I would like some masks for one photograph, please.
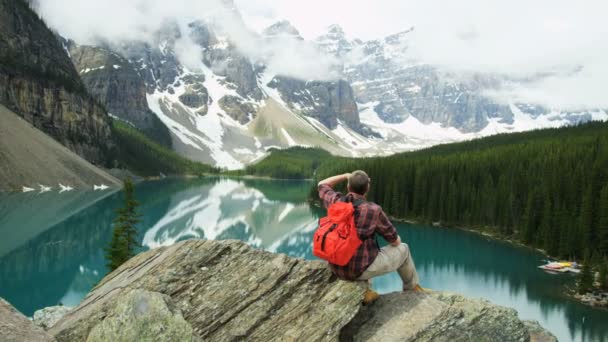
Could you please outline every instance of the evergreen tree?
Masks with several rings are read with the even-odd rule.
[[[600,267],[599,274],[599,278],[600,288],[605,291],[608,291],[608,260],[604,260]]]
[[[580,212],[579,225],[579,239],[580,237],[579,248],[584,246],[588,248],[592,242],[592,236],[593,214],[593,196],[592,198],[593,191],[590,185],[586,190],[583,195],[582,203]]]
[[[600,195],[599,216],[598,233],[600,242],[599,247],[600,252],[602,253],[604,257],[608,257],[608,183],[602,190]]]
[[[552,255],[581,259],[584,249],[597,250],[605,257],[608,252],[608,123],[591,122],[580,126],[495,136],[460,143],[437,146],[428,149],[382,157],[356,159],[335,157],[321,158],[314,176],[319,180],[329,176],[358,169],[365,170],[373,180],[368,199],[383,205],[386,211],[397,217],[428,221],[437,221],[474,228],[492,228],[503,234],[519,238],[524,243],[545,248]],[[312,151],[301,158],[293,151],[284,151],[293,157],[273,158],[278,163],[284,161],[304,175],[309,175],[309,163],[301,162],[302,158],[311,158]],[[310,194],[316,196],[316,184]]]
[[[125,179],[124,184],[125,201],[123,207],[117,210],[117,216],[114,221],[114,229],[111,242],[106,249],[106,253],[107,267],[112,271],[117,268],[129,259],[135,255],[137,250],[140,246],[137,237],[136,225],[139,221],[140,216],[137,212],[138,203],[134,198],[134,185],[130,179]]]
[[[585,254],[584,264],[581,272],[579,276],[578,285],[578,290],[579,294],[583,294],[590,291],[593,288],[594,276],[591,266],[591,262],[588,250]]]

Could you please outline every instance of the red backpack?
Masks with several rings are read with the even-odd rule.
[[[338,266],[345,266],[351,259],[362,242],[358,235],[355,225],[354,213],[357,206],[365,201],[358,200],[353,203],[340,201],[335,203],[328,208],[328,216],[324,217],[319,220],[319,227],[315,232],[313,239],[313,254],[318,257]]]

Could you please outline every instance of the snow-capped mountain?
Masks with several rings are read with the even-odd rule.
[[[417,34],[414,28],[377,40],[363,42],[359,40],[349,41],[341,28],[334,25],[328,28],[328,33],[317,38],[317,42],[327,53],[335,55],[344,61],[344,76],[352,85],[357,102],[366,113],[362,118],[362,122],[381,131],[381,127],[394,129],[410,137],[414,136],[422,124],[427,137],[435,136],[442,140],[448,136],[458,140],[491,134],[565,125],[585,121],[607,119],[606,112],[602,110],[575,112],[554,110],[534,104],[510,103],[500,103],[487,94],[509,83],[523,81],[500,75],[483,74],[457,75],[413,59],[408,50],[412,35]]]
[[[196,22],[190,24],[190,39],[202,49],[202,59],[196,68],[190,68],[182,63],[178,57],[182,36],[176,26],[168,25],[156,35],[156,41],[152,44],[148,42],[131,42],[119,45],[108,44],[105,48],[123,56],[137,70],[147,89],[146,100],[150,109],[170,130],[174,150],[187,157],[224,168],[236,169],[263,157],[272,146],[282,148],[297,145],[318,146],[340,155],[377,154],[377,149],[368,137],[375,135],[370,129],[360,123],[358,108],[349,83],[343,80],[327,81],[303,81],[293,77],[278,75],[267,70],[263,60],[255,61],[241,53],[231,41],[206,23]],[[262,42],[268,42],[278,39],[301,39],[293,27],[277,25],[273,33],[271,27],[265,35],[255,36]],[[93,67],[84,69],[87,75],[104,72],[105,68]]]
[[[408,49],[411,36],[416,32],[413,28],[382,39],[369,41],[349,40],[339,26],[332,26],[314,41],[305,41],[295,27],[285,20],[277,23],[258,34],[248,30],[230,1],[231,28],[212,19],[192,22],[185,28],[169,21],[149,40],[102,44],[108,53],[90,53],[79,48],[77,56],[110,56],[106,59],[92,62],[74,61],[81,73],[87,86],[108,89],[113,87],[100,86],[100,81],[117,78],[95,77],[99,73],[131,72],[128,77],[118,77],[146,89],[130,96],[138,99],[132,100],[106,94],[100,100],[109,108],[119,108],[114,115],[138,126],[135,120],[151,113],[138,107],[140,116],[129,115],[124,103],[146,103],[151,112],[168,128],[173,149],[189,158],[228,169],[237,169],[262,158],[272,146],[282,148],[297,145],[321,147],[336,155],[353,156],[383,155],[492,134],[558,126],[584,121],[608,119],[604,110],[574,113],[552,110],[533,104],[499,103],[486,94],[511,80],[503,76],[477,74],[464,79],[411,58]],[[314,69],[315,63],[324,66],[315,76],[302,76],[301,69]],[[112,105],[120,99],[121,106]]]

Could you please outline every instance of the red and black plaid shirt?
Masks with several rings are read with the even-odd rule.
[[[340,266],[329,264],[332,271],[335,275],[342,279],[353,280],[357,279],[372,263],[378,254],[379,250],[375,240],[375,233],[379,233],[382,237],[390,243],[395,241],[398,237],[397,231],[379,205],[371,202],[364,202],[357,206],[355,216],[356,220],[355,223],[357,231],[362,243],[348,264],[344,266]],[[348,193],[345,197],[340,193],[335,191],[327,184],[323,184],[318,187],[320,197],[324,204],[325,208],[327,208],[344,197],[346,202],[352,202],[358,199],[366,199],[361,195],[353,193]]]

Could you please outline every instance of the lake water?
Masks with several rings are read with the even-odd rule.
[[[29,317],[35,310],[60,303],[74,307],[106,273],[103,249],[110,240],[115,210],[122,204],[122,192],[68,192],[70,193],[18,194],[0,195],[0,295]],[[143,249],[173,244],[178,241],[195,238],[216,239],[240,239],[255,247],[312,260],[310,241],[318,219],[325,211],[309,205],[306,200],[311,184],[307,182],[215,179],[200,180],[168,180],[142,183],[136,187],[136,196],[141,204],[142,221],[139,226]],[[521,318],[538,320],[562,341],[608,341],[608,312],[584,306],[564,296],[565,288],[574,286],[575,279],[569,275],[549,275],[536,268],[545,258],[536,252],[458,230],[398,224],[399,235],[410,245],[424,287],[460,293],[472,297],[483,297],[497,304],[515,308]],[[399,290],[401,285],[395,273],[374,280],[374,288],[382,293]]]

